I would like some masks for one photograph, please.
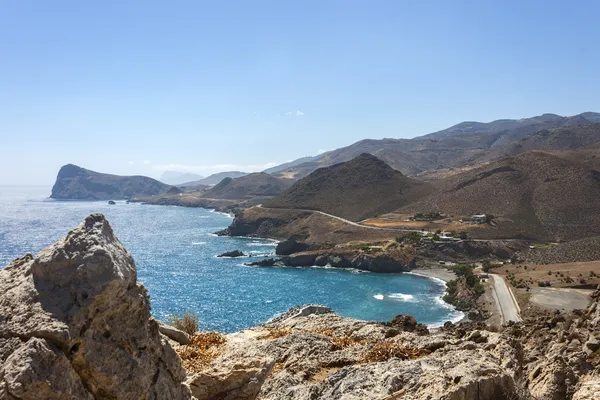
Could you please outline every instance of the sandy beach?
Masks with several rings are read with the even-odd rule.
[[[418,275],[430,277],[439,279],[447,282],[456,278],[454,273],[445,269],[439,268],[432,269],[415,269],[410,272]]]

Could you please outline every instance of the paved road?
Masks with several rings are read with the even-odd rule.
[[[488,274],[492,280],[495,293],[495,299],[502,315],[502,322],[513,321],[517,322],[522,320],[520,316],[520,311],[515,299],[512,294],[512,293],[504,280],[501,276],[493,274]]]

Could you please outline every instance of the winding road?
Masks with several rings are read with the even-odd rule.
[[[522,321],[520,314],[520,309],[512,292],[502,277],[494,274],[489,274],[490,279],[493,281],[494,296],[502,318],[502,322],[514,321],[515,322]]]

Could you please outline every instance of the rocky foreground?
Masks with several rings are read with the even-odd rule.
[[[596,292],[592,304],[588,309],[569,314],[540,315],[537,319],[507,326],[500,332],[489,331],[483,324],[447,325],[434,333],[408,316],[399,316],[388,323],[359,321],[339,316],[326,307],[315,305],[295,308],[266,325],[227,335],[199,332],[191,336],[152,320],[147,292],[136,280],[135,264],[102,215],[93,214],[65,238],[34,257],[28,254],[0,270],[0,399],[274,399],[444,399],[451,400],[474,399],[598,399],[600,392],[600,292]]]

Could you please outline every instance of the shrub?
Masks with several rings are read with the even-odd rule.
[[[197,315],[191,313],[186,311],[182,316],[174,315],[169,316],[169,324],[178,329],[190,335],[194,335],[199,329],[199,324]]]
[[[468,237],[468,235],[466,231],[462,231],[458,232],[458,237],[463,240],[466,240]]]

